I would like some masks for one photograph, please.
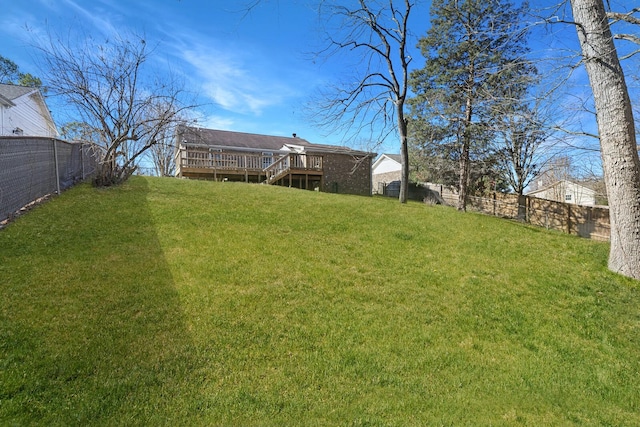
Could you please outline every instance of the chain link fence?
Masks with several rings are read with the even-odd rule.
[[[96,172],[99,157],[90,144],[84,143],[71,143],[57,139],[41,137],[0,137],[0,223],[11,217],[22,208],[35,201],[48,195],[60,192],[91,176]]]

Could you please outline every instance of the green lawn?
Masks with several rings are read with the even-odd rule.
[[[606,271],[608,245],[450,208],[413,203],[402,205],[391,199],[337,195],[266,186],[135,177],[122,187],[103,190],[81,185],[30,212],[0,232],[0,425],[349,425],[640,425],[640,299],[638,283]]]

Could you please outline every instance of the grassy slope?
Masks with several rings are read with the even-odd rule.
[[[478,215],[414,203],[403,205],[388,199],[352,197],[254,185],[135,178],[121,188],[98,190],[83,185],[28,214],[0,233],[0,424],[345,425],[489,425],[640,424],[640,310],[638,284],[606,271],[607,245]]]

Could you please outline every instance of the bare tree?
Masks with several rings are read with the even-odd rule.
[[[357,6],[351,7],[321,1],[321,16],[325,16],[322,11],[327,12],[328,20],[338,24],[335,30],[328,31],[329,46],[323,53],[331,55],[340,52],[347,52],[351,55],[362,55],[361,62],[366,68],[362,74],[349,77],[348,82],[334,86],[323,92],[316,110],[319,124],[327,127],[334,131],[339,130],[347,132],[355,130],[359,133],[368,129],[381,142],[390,134],[395,132],[399,135],[402,164],[401,185],[399,199],[401,203],[406,203],[408,194],[409,164],[407,137],[407,123],[404,112],[404,106],[407,94],[408,68],[411,59],[407,52],[408,30],[408,21],[414,2],[410,0],[403,0],[400,7],[392,0],[378,2],[359,0]]]
[[[175,122],[173,126],[166,126],[158,135],[156,144],[150,147],[149,151],[149,155],[152,162],[155,175],[160,176],[174,176],[176,169],[176,159],[175,132],[177,125],[187,122],[183,119]]]
[[[175,153],[175,147],[172,141],[164,139],[150,148],[150,153],[155,175],[160,176],[173,176],[176,170]]]
[[[571,0],[572,11],[585,65],[594,97],[605,181],[610,208],[611,242],[608,266],[611,270],[636,279],[640,279],[640,167],[632,107],[624,75],[614,42],[603,0]]]
[[[543,109],[539,106],[540,99],[532,107],[524,104],[512,109],[498,110],[492,127],[495,133],[494,145],[501,172],[506,182],[516,194],[523,196],[525,188],[538,176],[545,161],[544,154],[541,149],[549,135],[550,131],[547,118],[543,116]]]
[[[95,180],[96,185],[107,186],[123,182],[135,171],[138,160],[143,153],[161,140],[166,129],[178,119],[181,112],[193,106],[184,103],[182,98],[187,94],[176,78],[172,77],[161,78],[148,73],[145,67],[152,51],[143,38],[134,36],[129,39],[115,37],[100,44],[91,38],[87,38],[81,43],[77,44],[50,36],[47,41],[38,46],[43,56],[43,66],[48,72],[48,86],[52,94],[64,97],[70,106],[75,107],[83,123],[92,129],[92,134],[98,136],[93,142],[100,147],[103,155],[101,164]]]

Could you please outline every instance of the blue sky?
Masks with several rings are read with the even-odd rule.
[[[202,103],[200,126],[245,132],[287,136],[293,133],[312,142],[344,145],[342,134],[329,135],[310,124],[304,108],[321,85],[340,78],[345,71],[339,61],[314,60],[312,53],[318,51],[324,44],[314,0],[264,0],[247,12],[247,7],[253,0],[28,0],[0,0],[0,31],[3,41],[0,54],[16,62],[22,71],[32,73],[46,80],[46,72],[37,68],[32,36],[50,31],[64,36],[70,27],[81,27],[83,31],[96,37],[108,37],[116,33],[132,32],[143,35],[148,43],[159,44],[154,57],[158,64],[169,64],[174,72],[183,73],[189,89],[198,92]],[[72,118],[65,117],[63,105],[49,98],[50,107],[57,122],[61,124]],[[397,141],[389,140],[377,152],[398,152]],[[414,11],[427,24],[428,1]]]
[[[46,72],[37,68],[32,36],[45,34],[49,31],[64,36],[71,28],[80,30],[97,38],[129,33],[143,34],[147,42],[157,47],[152,65],[159,69],[168,68],[183,75],[189,89],[200,94],[201,114],[200,126],[228,130],[286,136],[293,133],[312,142],[342,145],[346,143],[341,134],[327,135],[310,123],[304,109],[318,89],[329,82],[335,82],[349,74],[353,65],[343,57],[326,60],[314,59],[312,53],[324,47],[322,26],[315,8],[316,0],[130,0],[0,0],[0,54],[16,62],[21,70],[42,77],[46,86]],[[539,56],[551,59],[545,66],[553,67],[557,58],[577,53],[576,30],[569,25],[559,25],[538,28],[530,43]],[[430,0],[425,0],[413,9],[410,25],[416,38],[409,43],[413,57],[412,68],[420,67],[425,63],[415,44],[428,28]],[[557,103],[567,105],[589,95],[589,89],[583,69],[579,67],[572,75],[567,86],[571,92],[554,95],[562,98]],[[59,125],[74,118],[65,114],[64,103],[51,97],[48,101],[54,117]],[[381,146],[374,148],[378,152],[400,152],[397,138],[392,137]],[[575,116],[592,129],[595,123],[592,116],[577,111]],[[611,5],[619,9],[630,8],[625,0],[612,0]],[[533,6],[559,3],[555,0],[538,0]],[[253,3],[258,4],[248,12],[247,6]],[[594,145],[594,140],[585,142]]]

